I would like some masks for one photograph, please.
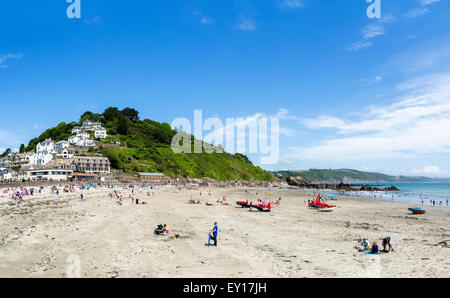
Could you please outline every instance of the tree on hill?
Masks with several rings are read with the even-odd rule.
[[[120,110],[116,107],[109,107],[103,112],[102,117],[103,122],[109,122],[117,120],[120,118],[121,114]]]
[[[63,140],[67,140],[72,134],[72,129],[77,126],[78,126],[78,123],[74,122],[68,123],[62,122],[55,127],[54,128],[48,129],[37,138],[32,139],[29,143],[25,150],[27,152],[31,151],[35,149],[38,143],[42,142],[47,139],[51,139],[56,142],[62,141]]]
[[[80,119],[80,123],[82,123],[86,121],[87,120],[89,120],[93,122],[100,122],[102,118],[102,115],[97,113],[92,113],[94,112],[87,111],[82,115]]]
[[[11,155],[12,150],[10,148],[6,149],[3,153],[3,154],[0,155],[1,158],[3,158],[9,155],[10,153]]]
[[[117,127],[117,133],[121,135],[127,135],[128,133],[128,121],[129,121],[125,116],[121,116],[119,119]]]
[[[23,144],[21,144],[19,151],[19,153],[24,153],[25,151],[25,145]]]
[[[135,123],[139,120],[139,112],[137,110],[130,108],[125,108],[125,109],[121,111],[122,115],[123,115],[129,119],[131,121]]]

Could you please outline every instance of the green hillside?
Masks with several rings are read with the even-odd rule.
[[[381,173],[369,172],[347,169],[311,169],[306,171],[302,171],[290,170],[273,172],[272,174],[278,178],[285,179],[288,177],[299,177],[303,180],[310,183],[319,182],[371,182],[373,183],[396,182],[445,182],[449,179],[443,179],[424,177],[394,176],[387,175]]]
[[[56,141],[67,140],[73,128],[86,120],[100,122],[107,130],[108,136],[106,140],[102,140],[98,149],[102,154],[110,159],[113,168],[132,174],[139,172],[161,172],[171,177],[185,177],[198,178],[207,177],[218,180],[273,180],[273,176],[259,167],[253,165],[246,156],[240,154],[218,153],[209,154],[204,152],[198,154],[188,153],[175,154],[171,149],[171,142],[177,131],[173,130],[168,123],[161,123],[147,119],[139,120],[139,114],[136,110],[128,108],[120,111],[116,108],[108,108],[101,114],[87,112],[82,115],[79,123],[60,123],[57,127],[47,130],[39,137],[31,140],[26,150],[30,151],[35,149],[38,143],[50,138]],[[192,144],[203,141],[196,140],[191,136]]]

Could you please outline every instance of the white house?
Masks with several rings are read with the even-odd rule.
[[[81,127],[81,129],[88,131],[93,131],[97,129],[98,128],[102,128],[101,123],[95,122],[89,121],[91,120],[87,120],[85,121],[84,121]]]
[[[105,139],[107,136],[106,129],[102,127],[98,128],[96,128],[95,131],[95,138],[101,139]]]
[[[83,131],[79,133],[75,136],[77,136],[81,139],[88,139],[90,138],[90,134],[86,131]]]
[[[68,148],[64,148],[59,150],[58,151],[56,155],[57,158],[66,159],[72,159],[74,156],[74,151],[72,149]]]
[[[59,151],[66,148],[70,147],[70,143],[67,141],[60,141],[55,144],[55,151]]]
[[[80,127],[76,127],[72,129],[72,134],[77,134],[81,132],[82,131],[84,130]]]
[[[45,151],[41,151],[34,154],[30,157],[30,161],[29,164],[32,165],[45,165],[49,163],[49,162],[53,160],[53,152],[51,153],[49,153]]]
[[[90,134],[84,130],[76,135],[69,138],[68,142],[73,145],[80,146],[91,147],[95,146],[95,142],[94,141],[90,139]]]
[[[37,144],[37,149],[35,150],[39,153],[50,153],[54,152],[55,148],[55,142],[50,139],[48,139],[42,142]]]

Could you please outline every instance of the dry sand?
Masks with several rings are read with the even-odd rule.
[[[108,197],[109,189],[84,191],[86,201],[79,202],[79,193],[61,195],[59,199],[49,194],[27,199],[19,207],[13,201],[0,203],[0,277],[66,277],[68,268],[72,268],[74,257],[81,262],[81,277],[324,277],[450,277],[450,208],[427,207],[426,215],[412,216],[407,210],[408,204],[388,202],[355,200],[341,200],[337,202],[338,207],[333,213],[320,213],[305,206],[305,199],[311,199],[311,195],[289,191],[261,189],[250,189],[247,195],[244,188],[207,188],[200,197],[200,189],[186,190],[170,187],[156,191],[156,197],[147,197],[147,190],[140,191],[136,197],[147,201],[149,205],[134,205],[126,198],[122,207]],[[363,255],[352,248],[364,238],[381,243],[381,238],[390,235],[395,251],[381,256]],[[272,194],[265,199],[283,198],[281,206],[274,208],[271,213],[250,212],[235,205],[236,200],[257,200],[256,191],[261,195]],[[178,240],[163,236],[154,236],[153,229],[164,222],[173,231],[182,234],[185,238]],[[214,222],[219,221],[219,247],[206,247],[207,235]],[[214,201],[226,195],[231,206],[219,205]],[[202,205],[190,205],[186,202],[191,196],[202,201]],[[215,204],[211,208],[203,204],[207,199]],[[206,195],[210,189],[214,195],[211,199]],[[122,191],[127,198],[131,191]]]

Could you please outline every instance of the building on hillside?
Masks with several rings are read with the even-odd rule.
[[[36,152],[39,153],[53,153],[55,149],[55,143],[54,141],[50,139],[46,139],[46,140],[42,142],[37,144]]]
[[[62,159],[73,159],[75,151],[73,149],[69,148],[65,148],[57,151],[56,157]]]
[[[90,139],[90,135],[88,132],[84,131],[83,131],[73,136],[69,137],[68,141],[70,144],[82,147],[93,147],[95,146],[95,142],[94,141]]]
[[[85,120],[87,121],[84,121],[81,127],[83,130],[90,131],[94,131],[94,130],[102,127],[101,123],[97,122],[93,122],[89,120]]]
[[[60,141],[55,144],[55,151],[57,151],[70,147],[70,143],[67,141]]]
[[[102,127],[101,123],[97,122],[93,122],[89,120],[87,120],[82,123],[81,127],[76,127],[72,129],[72,133],[75,134],[77,134],[83,131],[94,131],[98,129],[102,128]]]
[[[110,164],[111,166],[109,159],[105,157],[95,156],[78,156],[74,157],[74,162],[76,166],[77,170],[77,171],[86,173],[95,174],[110,173]]]
[[[34,153],[21,153],[14,155],[14,160],[11,161],[11,165],[12,167],[29,165],[30,163],[33,159],[34,155]]]
[[[68,158],[66,159],[62,158],[58,158],[56,159],[55,159],[46,165],[47,167],[51,167],[55,169],[70,169],[74,171],[75,173],[76,169],[76,166],[73,158]]]
[[[95,174],[74,173],[73,173],[69,175],[68,178],[70,181],[79,182],[100,182],[101,180],[100,176],[99,176]]]
[[[105,128],[101,127],[96,129],[95,130],[95,138],[101,139],[105,139],[107,137],[107,133]]]
[[[29,165],[45,165],[52,161],[54,156],[53,153],[49,153],[45,151],[40,151],[30,156],[30,160]]]
[[[7,182],[16,181],[17,179],[17,172],[14,171],[9,168],[1,168],[0,171],[0,181],[3,182]]]
[[[73,174],[74,170],[71,168],[65,168],[58,166],[28,166],[23,168],[18,174],[20,180],[25,181],[68,181],[68,175]]]
[[[139,172],[138,177],[141,181],[142,182],[147,182],[151,183],[158,182],[168,182],[170,178],[161,173],[140,173]]]
[[[80,127],[76,127],[72,129],[72,134],[77,134],[83,131],[84,130]]]

